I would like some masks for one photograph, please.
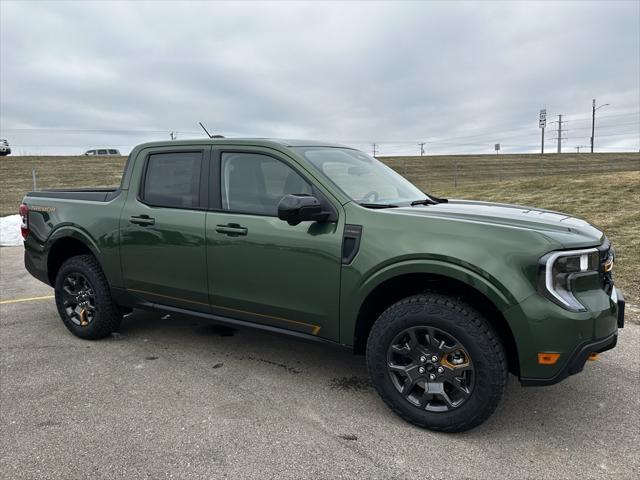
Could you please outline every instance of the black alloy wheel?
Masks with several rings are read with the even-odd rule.
[[[416,326],[405,329],[393,339],[387,353],[387,362],[390,378],[397,391],[412,405],[431,412],[441,412],[456,409],[466,401],[473,391],[475,377],[473,364],[467,351],[455,337],[437,328],[429,326]]]
[[[68,319],[75,324],[82,327],[88,326],[94,319],[97,313],[94,292],[89,280],[81,273],[77,272],[73,272],[68,274],[64,280],[62,288],[62,305],[66,314]]]

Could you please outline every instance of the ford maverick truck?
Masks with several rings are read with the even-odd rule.
[[[129,156],[119,188],[28,192],[20,208],[26,268],[32,275],[55,288],[55,302],[62,321],[73,334],[84,339],[99,339],[118,329],[123,316],[135,309],[192,315],[231,325],[254,327],[342,345],[365,356],[372,384],[391,409],[409,422],[434,430],[454,432],[477,427],[493,413],[503,393],[509,371],[524,385],[551,385],[581,371],[589,357],[614,347],[624,320],[624,298],[613,282],[614,251],[605,234],[585,221],[561,213],[514,205],[437,198],[422,191],[382,163],[360,151],[343,146],[316,142],[255,139],[209,139],[152,143],[137,146]]]

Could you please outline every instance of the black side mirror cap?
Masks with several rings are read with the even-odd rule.
[[[330,212],[323,211],[320,201],[314,196],[298,194],[290,194],[283,197],[278,204],[278,218],[286,222],[290,225],[294,226],[304,221],[313,221],[322,222],[327,220],[330,216]]]

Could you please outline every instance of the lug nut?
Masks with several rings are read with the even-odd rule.
[[[435,380],[436,376],[435,374],[430,374],[429,377],[430,380]]]
[[[440,374],[442,374],[444,372],[444,368],[441,366],[437,368],[437,372]]]
[[[423,355],[422,357],[421,355],[419,359],[421,363],[425,363],[427,359],[426,356]]]
[[[425,368],[423,367],[419,367],[418,371],[419,371],[420,374],[424,374],[425,372]]]
[[[432,363],[433,362],[437,362],[438,361],[438,357],[435,355],[434,354],[431,358]]]

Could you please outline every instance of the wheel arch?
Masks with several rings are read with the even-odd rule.
[[[480,312],[491,324],[499,335],[507,354],[509,370],[519,376],[519,361],[517,345],[512,329],[502,312],[516,301],[487,281],[474,275],[453,273],[460,270],[423,271],[400,272],[394,275],[388,275],[370,289],[359,307],[353,333],[353,346],[355,354],[365,353],[368,336],[375,321],[387,308],[403,298],[416,294],[431,291],[459,298]]]
[[[99,249],[91,239],[81,231],[74,228],[61,228],[54,233],[48,241],[47,258],[47,272],[49,284],[54,286],[57,273],[64,262],[71,257],[79,255],[88,254],[93,256],[100,263],[98,259]]]

